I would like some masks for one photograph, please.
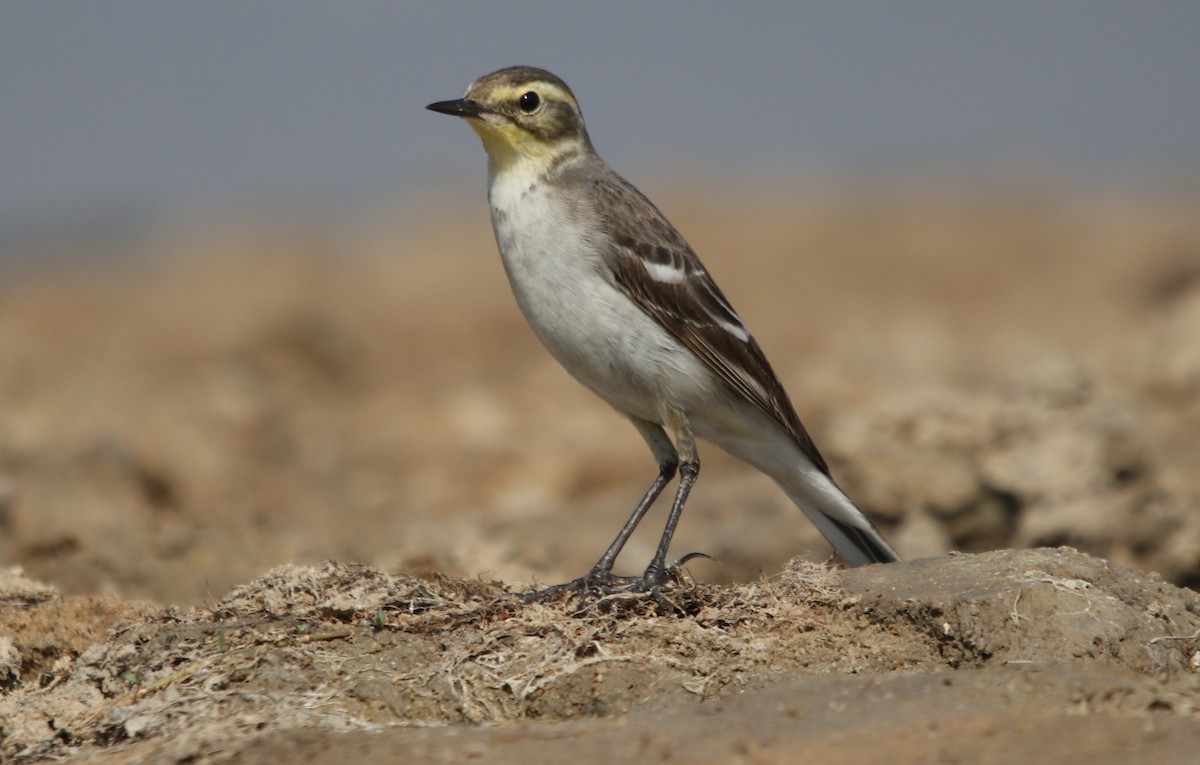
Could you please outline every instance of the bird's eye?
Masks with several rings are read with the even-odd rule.
[[[520,96],[518,103],[521,110],[526,113],[530,114],[537,110],[541,102],[540,98],[536,92],[530,91]]]

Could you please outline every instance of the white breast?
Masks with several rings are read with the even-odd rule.
[[[575,212],[531,169],[516,165],[492,177],[489,192],[495,236],[514,295],[520,308],[538,337],[569,373],[620,411],[661,423],[667,404],[681,405],[712,385],[711,374],[607,278],[597,242],[602,231],[576,208]]]

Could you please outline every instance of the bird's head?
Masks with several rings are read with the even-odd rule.
[[[465,118],[480,136],[492,164],[499,169],[526,158],[547,164],[567,152],[591,146],[580,109],[573,92],[560,78],[544,70],[521,66],[502,69],[479,78],[469,86],[463,98],[430,104],[426,108],[436,112]]]

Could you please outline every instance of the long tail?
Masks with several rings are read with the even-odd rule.
[[[875,526],[840,489],[833,480],[811,464],[804,464],[782,476],[774,476],[776,481],[851,567],[876,563],[900,562],[901,558],[882,536]]]

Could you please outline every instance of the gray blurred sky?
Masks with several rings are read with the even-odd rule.
[[[1017,165],[1112,179],[1192,179],[1200,170],[1200,2],[834,2],[807,4],[594,2],[572,6],[551,2],[460,3],[105,0],[101,2],[10,2],[0,4],[0,234],[57,220],[293,204],[344,208],[428,185],[483,190],[485,164],[479,143],[465,126],[422,110],[426,102],[459,96],[470,79],[500,66],[521,63],[549,68],[567,80],[580,98],[596,145],[612,165],[643,186],[655,172],[684,168],[749,177],[762,171],[803,184],[803,176],[869,178],[878,171]]]

